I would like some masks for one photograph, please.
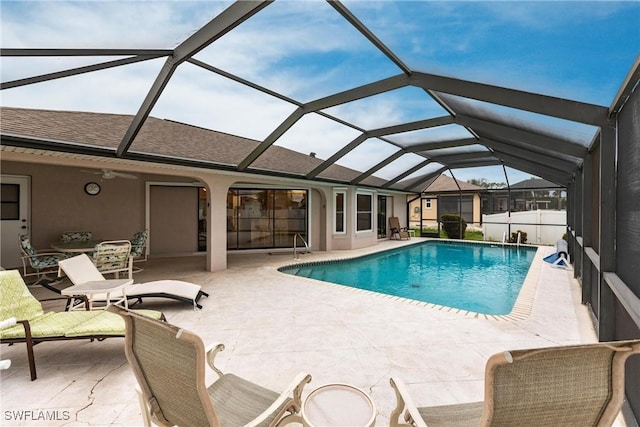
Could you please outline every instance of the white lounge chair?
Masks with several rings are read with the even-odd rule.
[[[208,293],[201,290],[201,286],[187,282],[175,280],[160,280],[143,283],[127,285],[124,289],[127,299],[137,299],[137,301],[130,305],[141,303],[143,298],[167,298],[185,302],[192,305],[194,309],[203,307],[199,304],[199,299],[203,296],[209,297]],[[66,275],[74,285],[77,285],[91,281],[96,281],[105,280],[104,277],[86,254],[82,254],[59,262],[59,276]],[[106,295],[93,295],[92,301],[101,301],[106,300]]]

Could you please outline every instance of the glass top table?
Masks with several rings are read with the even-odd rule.
[[[373,400],[363,391],[356,387],[346,384],[337,383],[321,386],[311,392],[303,402],[301,412],[303,423],[306,427],[314,427],[318,426],[328,427],[332,426],[341,427],[370,427],[374,426],[377,411]]]
[[[75,241],[61,242],[57,242],[50,244],[51,248],[57,251],[65,253],[83,253],[92,252],[97,244],[101,243],[103,240],[91,240],[85,241],[73,240]]]

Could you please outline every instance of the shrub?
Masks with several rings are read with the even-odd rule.
[[[454,214],[445,214],[441,216],[442,226],[448,238],[453,239],[464,239],[465,232],[467,227],[466,221],[458,215]]]
[[[527,233],[523,231],[519,230],[515,231],[517,232],[512,232],[511,237],[509,241],[511,243],[517,243],[517,236],[519,232],[521,234],[521,238],[520,243],[521,243],[523,244],[527,242]]]

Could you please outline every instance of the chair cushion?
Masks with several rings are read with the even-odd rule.
[[[74,231],[70,232],[63,232],[61,236],[61,242],[80,241],[90,241],[92,237],[92,233],[85,231]]]
[[[40,255],[30,258],[29,262],[31,266],[35,269],[41,269],[51,267],[57,267],[59,261],[68,258],[63,254],[54,254],[50,255]]]
[[[89,317],[88,315],[86,320],[77,324],[73,327],[68,329],[64,335],[67,337],[86,336],[96,335],[125,336],[125,323],[123,318],[116,314],[110,312],[99,310],[101,311],[77,312],[78,313],[97,313],[97,316]],[[160,319],[162,313],[154,310],[134,310],[138,313],[156,319]]]
[[[133,284],[125,287],[125,294],[129,297],[147,296],[152,297],[156,295],[161,298],[164,294],[169,295],[173,295],[194,301],[201,290],[201,286],[187,282],[175,280],[159,280],[138,284]],[[106,293],[101,294],[95,294],[91,296],[91,301],[106,301],[107,297]],[[111,295],[111,300],[115,299],[119,296],[115,293]]]
[[[78,325],[87,322],[100,315],[101,312],[93,311],[77,311],[73,312],[51,312],[44,314],[29,321],[32,337],[60,337],[65,336],[67,331],[72,329]],[[25,336],[23,325],[16,325],[10,328],[0,331],[0,337],[4,339],[9,338],[24,338]]]
[[[146,230],[140,231],[135,233],[133,237],[130,241],[132,246],[131,247],[131,256],[138,257],[142,255],[147,238],[148,235]]]
[[[20,243],[22,248],[27,255],[32,256],[36,256],[37,254],[36,250],[31,246],[30,239],[25,235],[21,235],[20,238]]]
[[[43,311],[41,303],[30,293],[23,279],[17,270],[8,270],[4,271],[0,271],[0,305],[0,319],[7,319],[14,316],[17,320],[29,320],[42,315]]]
[[[127,296],[146,295],[155,293],[158,294],[167,294],[174,295],[193,300],[196,298],[201,289],[202,286],[187,282],[175,280],[159,280],[138,284],[134,284],[125,288],[125,292]]]
[[[216,409],[216,414],[221,425],[226,426],[236,426],[245,425],[254,419],[270,406],[279,396],[279,394],[253,383],[232,374],[225,374],[207,389],[213,401]],[[279,410],[275,410],[272,416],[266,419],[264,423],[260,424],[266,426],[271,422]]]

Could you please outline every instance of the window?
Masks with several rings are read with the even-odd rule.
[[[334,233],[339,234],[346,234],[346,217],[345,213],[346,203],[346,190],[335,190],[334,193],[335,204],[334,205],[335,212],[334,219]]]
[[[432,199],[429,198],[425,199],[425,208],[427,209],[431,209],[432,207],[431,200]]]
[[[453,214],[458,215],[461,213],[464,220],[469,224],[473,223],[473,196],[469,195],[470,196],[462,196],[462,206],[460,206],[460,196],[441,196],[438,203],[439,213],[439,217],[445,214]]]
[[[20,204],[20,186],[17,184],[3,184],[1,186],[2,201],[1,202],[1,220],[19,220]]]
[[[356,193],[356,232],[373,231],[373,199],[372,194],[368,193]]]

